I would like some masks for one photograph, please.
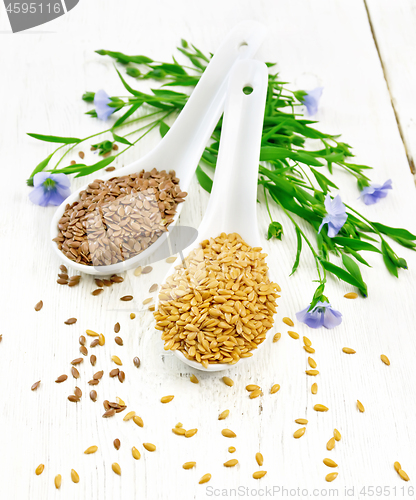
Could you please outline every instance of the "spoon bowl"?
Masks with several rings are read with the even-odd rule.
[[[262,128],[268,80],[268,72],[265,64],[254,60],[247,60],[236,63],[230,76],[225,105],[222,131],[215,176],[207,210],[198,230],[198,239],[182,252],[185,257],[204,240],[225,233],[238,233],[250,247],[261,247],[261,238],[259,233],[256,213],[258,168],[259,162]],[[187,359],[180,351],[174,350],[175,355],[183,362],[195,369],[213,372],[225,370],[231,367],[227,363],[209,364],[207,369],[201,363]],[[253,351],[253,356],[249,358],[241,358],[237,364],[245,363],[252,359],[265,343],[266,339]],[[175,272],[175,264],[168,272],[164,281]],[[159,303],[157,298],[156,309]]]
[[[182,192],[187,190],[205,147],[223,111],[228,77],[233,66],[237,61],[249,59],[255,55],[265,36],[266,30],[262,24],[252,21],[245,21],[236,26],[218,49],[206,69],[184,108],[166,135],[153,150],[140,159],[116,171],[99,176],[104,181],[112,178],[137,173],[143,170],[149,171],[156,167],[159,171],[164,170],[175,170]],[[166,240],[168,233],[164,233],[156,242],[134,257],[107,266],[90,266],[74,262],[60,250],[55,242],[51,241],[53,249],[66,266],[80,272],[99,276],[122,272],[137,266],[148,259]],[[58,207],[52,219],[50,232],[51,240],[57,236],[57,225],[65,210],[66,204],[70,205],[79,199],[80,192],[86,189],[87,185],[73,193]],[[169,227],[173,227],[178,220],[183,203],[177,206],[175,217]]]

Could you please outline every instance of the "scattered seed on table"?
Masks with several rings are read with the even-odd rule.
[[[125,372],[121,370],[120,370],[118,374],[118,378],[121,384],[122,383],[123,383],[125,379]]]
[[[396,471],[397,472],[401,469],[401,465],[400,463],[396,461],[395,463],[394,461],[394,468]]]
[[[81,335],[79,338],[79,343],[80,345],[84,345],[86,344],[86,340],[85,336]]]
[[[319,371],[317,370],[306,370],[305,373],[310,376],[317,376],[319,373]]]
[[[122,406],[126,406],[124,400],[120,399],[122,398],[116,397],[116,403]]]
[[[294,323],[290,318],[286,317],[285,317],[282,319],[283,323],[284,323],[289,326],[292,327],[294,326]]]
[[[313,358],[309,357],[308,358],[308,363],[311,368],[315,369],[317,367],[317,363],[316,362]]]
[[[349,292],[344,295],[345,298],[350,299],[356,299],[358,296],[358,294],[354,292]]]
[[[120,276],[116,275],[112,275],[114,276],[111,276],[110,280],[114,283],[120,283],[124,282],[124,278]]]
[[[134,411],[131,411],[129,412],[124,416],[123,421],[128,421],[133,418],[136,414]]]
[[[61,272],[65,273],[69,272],[68,271],[65,265],[60,265],[59,268],[61,271]]]
[[[96,283],[97,287],[102,288],[104,285],[103,281],[100,279],[94,279],[95,283]]]
[[[331,482],[337,478],[338,474],[339,473],[333,472],[335,473],[331,473],[327,474],[325,478],[327,482]]]
[[[409,481],[410,479],[406,472],[404,470],[400,469],[398,471],[399,476],[405,481]]]
[[[160,401],[165,404],[168,403],[174,399],[174,395],[170,395],[162,397]]]
[[[120,448],[120,441],[117,437],[113,442],[114,448],[117,450],[121,449]]]
[[[71,369],[71,373],[73,377],[77,379],[80,375],[78,370],[74,367],[76,366],[72,366]]]
[[[195,384],[198,384],[199,382],[198,378],[193,374],[191,374],[190,379],[191,382]]]
[[[95,355],[94,354],[90,356],[90,362],[92,366],[95,366],[96,362],[97,359]]]
[[[75,359],[71,361],[71,365],[77,365],[83,362],[83,358],[75,358]]]
[[[334,437],[336,441],[340,441],[341,439],[341,434],[335,427],[334,432]]]
[[[37,390],[40,385],[41,381],[40,380],[36,382],[31,386],[31,390],[33,391]]]
[[[101,370],[97,372],[93,375],[93,379],[98,380],[100,380],[102,377],[104,373],[104,372],[105,371]]]
[[[334,449],[335,445],[335,438],[333,437],[328,441],[326,446],[327,450],[332,451],[330,450]]]
[[[296,419],[295,422],[302,425],[306,425],[308,424],[308,420],[307,419],[299,418],[300,419]]]
[[[249,392],[253,392],[252,391],[260,389],[260,386],[254,384],[250,384],[246,386],[246,390]]]
[[[318,390],[318,386],[317,383],[314,383],[311,387],[311,393],[313,394],[317,394]]]
[[[67,319],[64,323],[64,324],[69,325],[75,324],[77,322],[77,318],[71,318]]]
[[[348,347],[344,347],[343,349],[342,347],[342,351],[347,354],[354,354],[357,352],[353,349]]]
[[[90,379],[92,380],[89,380],[88,384],[91,385],[97,385],[99,384],[99,380],[94,379]]]
[[[288,331],[289,336],[294,339],[299,339],[299,334],[296,332],[292,331]]]
[[[252,477],[255,479],[260,479],[264,477],[267,473],[267,471],[258,471],[254,472]]]
[[[176,262],[174,261],[178,258],[175,256],[170,256],[172,257],[168,257],[166,260],[167,263],[171,263]]]
[[[110,285],[111,287],[113,283],[112,281],[107,279],[103,279],[103,282],[104,286],[110,287]]]
[[[156,283],[152,285],[149,289],[149,293],[153,293],[157,291],[158,289],[158,284]]]
[[[119,346],[123,346],[123,340],[120,338],[122,337],[116,336],[114,339],[117,345],[118,344]]]
[[[115,333],[119,333],[120,329],[120,324],[117,322],[114,326],[114,331]]]
[[[182,467],[183,467],[183,469],[187,470],[191,469],[196,466],[196,462],[185,462]]]
[[[390,364],[390,362],[387,356],[383,354],[380,357],[380,358],[384,364],[386,364],[388,367]]]
[[[122,297],[119,299],[122,301],[129,301],[133,300],[133,296],[131,295],[127,295]]]
[[[86,333],[87,335],[93,337],[98,337],[99,335],[98,333],[92,330],[88,329],[87,328]]]
[[[61,485],[62,479],[61,475],[59,474],[55,476],[54,482],[56,489],[59,489]]]
[[[203,475],[200,480],[199,483],[199,484],[203,484],[209,482],[211,478],[212,477],[210,473],[206,473],[208,474]]]
[[[68,398],[69,401],[72,402],[76,403],[80,401],[80,398],[74,395],[69,395]]]
[[[109,376],[112,377],[117,377],[119,373],[120,370],[117,368],[114,369],[109,372]]]
[[[83,346],[80,346],[79,350],[81,353],[82,354],[85,356],[88,354],[88,350],[85,346],[81,345]]]
[[[113,472],[117,474],[117,475],[121,475],[121,468],[119,464],[118,463],[114,463],[113,462],[112,467]]]
[[[93,296],[97,296],[101,294],[104,290],[103,288],[98,288],[96,289],[91,292]]]
[[[227,409],[220,413],[219,417],[218,415],[218,420],[223,420],[227,418],[230,412],[228,409]]]
[[[135,424],[138,425],[138,426],[143,428],[144,424],[142,418],[140,416],[136,415],[132,417]]]
[[[297,439],[303,436],[306,430],[306,427],[302,427],[294,432],[293,437]]]
[[[79,398],[83,397],[82,396],[82,392],[80,388],[76,386],[74,390],[74,395]]]
[[[58,280],[57,278],[57,283],[61,285],[66,285],[68,284],[68,280],[67,280],[60,278]]]
[[[61,375],[54,381],[57,383],[61,383],[67,380],[68,376],[65,374]]]
[[[309,346],[305,345],[303,347],[306,352],[313,354],[315,353],[315,349]]]
[[[122,365],[122,363],[119,357],[115,355],[113,355],[112,357],[111,355],[111,360],[116,364],[120,366]]]
[[[328,409],[325,405],[319,404],[317,404],[313,407],[315,411],[320,412],[324,412],[328,411]]]
[[[257,389],[257,390],[252,391],[249,396],[251,398],[249,399],[254,399],[264,394],[262,393],[261,389]]]
[[[237,465],[238,464],[238,460],[236,459],[232,459],[227,461],[223,464],[225,467],[233,467]]]
[[[78,483],[79,481],[79,476],[77,472],[73,469],[71,469],[71,478],[74,483]]]
[[[312,344],[311,340],[305,336],[303,336],[303,339],[304,345],[310,347]]]
[[[100,333],[99,335],[98,342],[100,346],[103,346],[105,343],[105,337],[104,335]]]
[[[357,406],[360,412],[363,412],[361,413],[365,412],[365,409],[362,403],[358,400],[357,401]]]
[[[150,298],[146,298],[143,302],[143,305],[145,305],[149,303],[153,300],[153,297],[148,297]]]
[[[198,429],[194,428],[195,429],[190,429],[185,431],[185,434],[184,434],[186,438],[190,438],[192,437],[197,433]]]
[[[95,453],[98,449],[98,447],[94,445],[89,447],[84,451],[84,454],[91,454]]]
[[[231,438],[235,438],[236,436],[236,435],[232,430],[228,429],[223,429],[221,432],[221,433],[224,437]]]
[[[35,470],[36,475],[38,475],[42,474],[43,471],[45,466],[43,465],[45,464],[39,464],[37,468]]]
[[[333,468],[338,467],[338,464],[334,461],[332,459],[326,458],[324,460],[323,458],[323,463],[327,466]]]
[[[276,343],[279,339],[280,341],[281,335],[281,334],[282,333],[278,332],[274,335],[273,339],[273,343]]]
[[[134,366],[137,368],[139,368],[140,364],[140,359],[137,357],[136,356],[133,360]]]
[[[111,417],[115,415],[116,411],[114,408],[111,408],[105,412],[102,416],[103,418],[107,418]]]
[[[228,449],[229,454],[230,453],[234,453],[236,450],[236,448],[232,446],[231,445]]]
[[[82,151],[81,150],[78,154],[81,159],[84,159],[85,155],[86,154]]]
[[[105,410],[109,410],[110,408],[109,402],[108,400],[104,400],[103,402],[103,406]]]
[[[230,378],[226,376],[225,376],[221,378],[223,379],[221,380],[225,383],[224,384],[230,387],[232,387],[234,385],[234,381]]]
[[[140,265],[139,267],[135,269],[134,274],[137,277],[141,275],[142,271],[142,267]]]
[[[150,443],[143,443],[143,446],[147,451],[152,452],[156,451],[156,446],[154,444]]]
[[[185,429],[181,428],[174,427],[173,429],[172,427],[172,432],[176,434],[177,435],[184,436],[186,431]]]
[[[34,308],[37,312],[41,310],[43,306],[43,302],[41,299],[35,306]]]
[[[279,384],[275,384],[271,387],[270,392],[272,394],[273,394],[277,393],[280,389],[280,385]]]
[[[183,426],[184,425],[180,422],[179,422],[174,426],[177,428],[182,428]]]
[[[132,455],[135,460],[139,460],[141,457],[141,455],[139,451],[136,447],[133,446],[132,449]]]
[[[99,339],[97,338],[96,338],[90,343],[90,347],[92,348],[96,347],[99,343]]]
[[[259,466],[262,466],[264,461],[263,456],[260,452],[257,452],[255,456],[255,458]]]
[[[151,266],[145,266],[142,270],[142,274],[146,274],[150,273],[153,269]]]
[[[115,170],[115,167],[114,166],[110,166],[106,168],[105,167],[105,171],[110,172]],[[117,150],[118,148],[117,144],[114,144],[113,147],[114,150]]]

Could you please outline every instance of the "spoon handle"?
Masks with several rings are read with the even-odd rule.
[[[223,120],[223,126],[213,187],[204,219],[199,229],[200,234],[209,234],[216,235],[222,232],[237,232],[251,244],[257,244],[258,238],[258,229],[256,211],[257,185],[261,138],[268,81],[268,72],[265,64],[255,60],[247,60],[236,63],[229,80]]]
[[[216,51],[186,105],[169,131],[156,149],[161,163],[158,168],[176,169],[176,174],[181,180],[181,187],[186,188],[194,174],[197,165],[207,143],[223,111],[229,75],[233,66],[236,61],[253,58],[265,37],[267,30],[264,25],[254,21],[245,21],[235,27]]]

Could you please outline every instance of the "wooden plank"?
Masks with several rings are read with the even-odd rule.
[[[317,396],[310,395],[311,380],[304,374],[307,357],[299,342],[290,338],[281,320],[306,306],[314,290],[314,262],[305,254],[297,273],[289,279],[296,248],[295,231],[275,206],[272,214],[284,224],[284,240],[263,243],[283,291],[274,331],[282,331],[282,341],[268,345],[248,368],[233,367],[228,374],[236,381],[233,389],[223,385],[219,375],[199,375],[200,385],[189,383],[190,370],[163,350],[150,313],[140,306],[151,284],[162,280],[168,265],[156,264],[151,274],[137,278],[126,272],[126,281],[93,298],[94,282],[86,275],[78,288],[59,287],[55,282],[59,261],[50,251],[49,224],[54,209],[42,209],[29,203],[24,182],[33,166],[50,152],[50,148],[24,136],[29,131],[81,136],[101,130],[102,125],[82,115],[89,108],[79,100],[83,92],[104,87],[110,94],[122,93],[111,62],[92,53],[98,47],[147,54],[161,60],[168,57],[182,36],[206,51],[215,51],[222,37],[240,20],[253,17],[266,23],[270,34],[258,57],[277,62],[282,76],[293,86],[322,84],[325,88],[318,117],[321,128],[339,134],[355,147],[357,163],[371,163],[376,182],[392,176],[395,190],[377,206],[363,207],[352,179],[337,171],[335,181],[343,186],[342,199],[358,207],[370,218],[414,230],[415,190],[362,0],[261,1],[161,2],[145,5],[130,1],[117,8],[108,0],[82,2],[71,13],[43,28],[56,33],[3,36],[2,67],[7,78],[1,81],[3,119],[0,126],[3,149],[3,211],[8,217],[1,227],[3,261],[1,299],[4,308],[0,371],[2,383],[0,476],[4,498],[54,498],[53,477],[60,472],[63,478],[61,493],[67,498],[113,499],[118,497],[159,499],[206,498],[209,487],[258,489],[278,487],[307,489],[309,498],[314,488],[335,488],[342,499],[348,486],[358,499],[362,485],[406,487],[392,467],[396,459],[413,478],[416,437],[411,424],[415,409],[414,394],[415,310],[413,305],[415,257],[410,251],[399,251],[408,260],[410,271],[401,273],[400,281],[388,276],[378,255],[367,256],[374,268],[363,271],[371,296],[351,302],[342,297],[351,288],[330,279],[327,293],[334,306],[343,312],[344,323],[334,331],[312,330],[298,323],[294,329],[313,340],[319,371]],[[78,384],[85,396],[77,406],[66,399],[76,385],[71,377],[62,384],[55,384],[56,376],[70,371],[70,360],[78,356],[78,338],[89,327],[106,335],[106,345],[95,350],[98,360],[94,370],[85,359]],[[122,418],[102,419],[102,400],[120,397],[145,420],[143,430]],[[197,227],[207,206],[208,195],[193,182],[181,222]],[[108,377],[112,354],[120,355],[126,375],[124,385]],[[104,369],[97,403],[89,402],[87,382],[96,370]],[[141,156],[160,140],[156,133],[126,156],[119,166]],[[327,456],[340,463],[338,479],[329,486],[323,478],[329,471],[321,461]],[[198,427],[198,434],[189,440],[173,435],[170,428],[180,420],[186,428]],[[251,476],[258,467],[253,456],[261,450],[268,475],[257,483]],[[265,397],[250,401],[244,386],[256,382],[264,388]],[[295,418],[309,418],[306,436],[294,441]],[[235,445],[240,465],[230,471],[221,464],[231,457],[226,448]],[[324,448],[336,426],[344,437],[331,453]],[[257,208],[261,231],[265,235],[269,220],[263,204]],[[114,345],[112,327],[119,320],[124,347]],[[237,433],[236,440],[223,438],[219,431],[226,426]],[[321,415],[312,410],[314,403],[325,403],[331,411]],[[118,298],[131,291],[136,302],[122,305]],[[152,454],[143,450],[142,442],[155,442],[158,450]],[[77,469],[81,479],[77,486],[70,481],[70,468]],[[180,466],[189,459],[198,462],[195,470],[185,471]],[[197,485],[199,478],[209,471],[213,477],[206,486]],[[83,450],[94,443],[100,448],[96,455],[84,455]],[[111,472],[111,462],[118,462],[123,470],[121,478]],[[137,446],[143,457],[137,462],[131,458],[131,446]],[[172,402],[163,406],[158,400],[167,393],[176,395]],[[232,412],[227,420],[218,422],[218,413],[227,408]],[[343,346],[353,347],[358,353],[350,357],[340,351]],[[41,461],[46,466],[40,478],[33,471]],[[378,357],[384,352],[392,360],[389,368]],[[33,381],[43,380],[38,392],[29,391]],[[268,394],[273,383],[282,385],[279,394]],[[62,323],[72,315],[79,319],[72,327]],[[143,360],[139,370],[131,362],[136,354]],[[359,398],[367,410],[361,415],[355,406]],[[33,306],[42,298],[44,309],[35,313]],[[111,442],[119,437],[122,449],[116,451]],[[0,30],[8,29],[4,18],[0,20]],[[128,319],[133,307],[137,319]],[[77,180],[74,189],[85,182]]]

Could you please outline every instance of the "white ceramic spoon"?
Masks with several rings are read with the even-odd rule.
[[[175,170],[182,191],[187,191],[204,149],[223,111],[229,73],[236,61],[252,58],[255,54],[265,37],[267,29],[262,24],[252,21],[245,21],[236,26],[217,50],[184,108],[167,134],[155,148],[141,159],[116,171],[100,176],[101,180],[107,180],[115,176],[121,176],[155,168],[159,170]],[[144,262],[167,239],[167,232],[143,252],[134,257],[118,263],[106,266],[88,266],[74,262],[66,257],[58,248],[57,243],[50,241],[54,250],[67,267],[71,267],[77,271],[95,275],[106,275],[123,272]],[[86,190],[86,185],[69,196],[57,209],[51,223],[51,241],[57,235],[57,224],[65,210],[65,206],[78,200],[80,191]],[[178,205],[177,211],[170,228],[176,224],[184,202]]]
[[[265,64],[254,60],[237,62],[230,75],[224,112],[222,132],[213,186],[206,212],[198,230],[198,239],[183,251],[185,258],[203,240],[219,236],[222,232],[229,233],[237,232],[251,247],[262,247],[261,238],[259,234],[256,211],[258,171],[262,128],[268,80],[268,72]],[[188,360],[180,351],[173,351],[179,359],[193,368],[204,371],[223,371],[235,365],[223,364],[210,364],[206,370],[199,362]],[[258,351],[265,343],[265,340],[253,353],[253,357],[241,359],[238,364],[245,363],[254,357]],[[252,88],[252,93],[246,95],[242,90],[247,87]],[[175,263],[169,271],[165,279],[175,271]]]

